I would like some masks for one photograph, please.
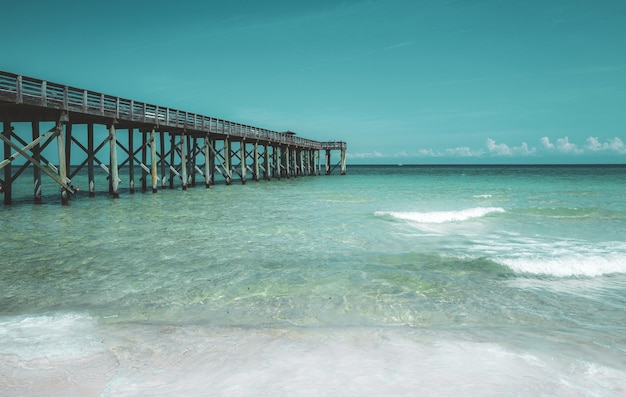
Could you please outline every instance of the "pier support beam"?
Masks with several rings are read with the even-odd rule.
[[[241,180],[242,184],[246,184],[247,180],[246,181],[247,176],[246,157],[246,143],[244,139],[243,138],[240,142],[240,157],[241,163],[240,161]]]
[[[321,150],[318,150],[317,153],[317,174],[320,175],[321,175]]]
[[[224,167],[223,167],[226,173],[225,177],[226,181],[226,185],[230,185],[232,184],[232,180],[231,159],[232,159],[231,154],[231,142],[227,139],[225,139],[224,142]]]
[[[260,168],[259,166],[259,162],[258,141],[255,141],[254,145],[253,164],[254,169],[253,176],[253,180],[258,182],[260,180],[259,173]]]
[[[331,152],[330,150],[326,150],[326,162],[325,166],[326,170],[326,175],[330,175],[331,169],[330,160],[331,162]]]
[[[164,189],[166,188],[167,177],[166,176],[166,163],[165,140],[165,132],[161,130],[160,135],[160,158],[161,180],[161,188]]]
[[[148,141],[148,135],[147,131],[140,131],[142,134],[142,139],[141,162],[143,165],[147,164],[147,151],[149,146]],[[141,190],[144,194],[147,190],[147,184],[148,170],[142,166],[141,181]]]
[[[341,175],[345,175],[346,173],[346,151],[347,150],[343,149],[341,151]]]
[[[134,181],[134,150],[133,143],[134,145],[133,138],[133,128],[128,128],[128,151],[129,155],[128,159],[129,169],[129,189],[130,194],[135,194]]]
[[[157,193],[158,176],[157,173],[157,156],[155,136],[155,130],[153,127],[150,133],[150,138],[149,142],[151,155],[151,180],[152,194]]]
[[[71,159],[72,137],[73,123],[65,123],[65,154],[66,162],[65,160],[66,168],[66,172],[71,180]]]
[[[204,139],[203,151],[205,160],[205,188],[209,188],[211,183],[212,168],[210,159],[211,155],[211,141],[208,135]]]
[[[173,190],[174,184],[174,174],[173,170],[176,171],[174,170],[175,152],[176,152],[175,147],[176,149],[175,136],[171,134],[170,135],[170,148],[169,177],[169,188]]]
[[[210,170],[210,182],[209,180],[210,185],[214,185],[215,183],[215,166],[216,140],[212,138],[210,138],[208,142],[209,142],[209,156],[206,161],[210,162],[209,163]]]
[[[264,143],[264,159],[265,157],[264,164],[264,179],[268,181],[270,180],[271,176],[271,172],[270,151],[270,145],[266,143],[265,145]]]
[[[273,166],[274,171],[274,177],[278,178],[279,180],[281,177],[281,150],[279,146],[274,146],[273,149],[273,154],[272,152],[274,167]]]
[[[114,124],[109,125],[110,151],[110,191],[114,199],[115,198],[119,198],[119,173],[117,159],[117,147],[116,130]]]
[[[58,166],[59,179],[63,182],[67,184],[69,181],[67,177],[67,166],[66,162],[67,160],[66,156],[65,137],[63,126],[60,120],[58,120],[56,126],[57,144],[58,152],[59,168]],[[67,189],[61,188],[61,201],[62,205],[67,205],[69,201],[69,193]]]
[[[88,164],[87,162],[88,170],[88,187],[89,197],[95,197],[95,189],[94,166],[94,124],[90,122],[87,126],[88,138]]]
[[[0,181],[0,190],[4,196],[4,204],[9,206],[12,202],[12,187],[11,189],[12,169],[10,161],[4,168],[4,181]],[[4,138],[6,139],[4,143],[4,158],[7,159],[11,157],[11,148],[7,141],[11,141],[11,137],[12,129],[11,122],[5,121],[3,123],[3,129],[2,133]]]
[[[34,200],[35,204],[41,204],[42,202],[41,172],[41,170],[37,167],[33,167],[34,189]],[[33,142],[37,141],[40,134],[39,121],[32,121],[32,136]],[[39,142],[32,148],[33,158],[36,162],[40,163],[40,147]]]
[[[182,134],[180,139],[181,151],[181,172],[182,186],[182,190],[187,190],[188,179],[187,176],[187,136],[184,134]]]

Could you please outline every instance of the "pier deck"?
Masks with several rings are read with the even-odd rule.
[[[71,186],[71,178],[87,165],[89,176],[89,194],[94,195],[94,162],[108,173],[110,194],[119,197],[119,167],[128,166],[130,192],[134,192],[134,169],[136,164],[142,168],[142,190],[146,190],[147,179],[152,179],[152,191],[156,193],[159,180],[162,188],[173,188],[175,179],[180,180],[182,190],[195,183],[196,174],[203,176],[207,188],[215,182],[215,173],[220,174],[228,185],[237,175],[244,184],[249,174],[253,180],[321,174],[321,152],[325,152],[325,173],[330,174],[338,166],[345,175],[346,143],[341,141],[322,142],[300,137],[292,132],[278,132],[249,125],[68,86],[16,74],[0,71],[0,119],[2,126],[0,137],[4,144],[4,159],[0,164],[1,175],[0,183],[5,205],[11,203],[11,185],[28,166],[34,166],[35,202],[41,202],[41,173],[46,174],[61,186],[61,201],[65,204],[74,192]],[[72,149],[81,152],[85,158],[71,174],[69,171]],[[42,150],[56,140],[57,156],[51,161],[43,157]],[[13,123],[31,123],[31,137],[15,131]],[[95,142],[94,126],[106,126],[106,138],[101,142]],[[107,161],[101,161],[96,154],[105,146],[110,146]],[[340,151],[340,161],[333,167],[331,163],[331,151]],[[40,123],[53,123],[54,127],[40,136]],[[118,139],[118,130],[128,130],[126,145]],[[12,164],[18,157],[23,163],[14,173]],[[118,162],[118,148],[127,155],[125,160]],[[135,135],[140,137],[140,144],[136,145]]]

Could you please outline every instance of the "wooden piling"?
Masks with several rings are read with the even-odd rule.
[[[240,142],[239,152],[240,154],[240,164],[241,180],[242,184],[246,184],[247,180],[246,154],[246,143],[244,139],[243,138]]]
[[[203,151],[205,160],[205,188],[209,189],[211,182],[211,173],[212,175],[211,163],[209,159],[211,155],[211,151],[210,147],[211,143],[210,137],[208,135],[204,137]]]
[[[41,170],[37,167],[33,167],[34,191],[34,204],[41,204],[42,202]],[[33,121],[31,124],[32,132],[32,136],[33,142],[38,141],[40,134],[40,126],[38,121]],[[37,162],[41,162],[40,149],[40,144],[36,143],[32,149],[33,157]]]
[[[129,194],[135,194],[134,181],[134,161],[133,132],[133,128],[128,128],[128,151],[129,155],[128,159],[129,169]],[[141,163],[144,164],[146,163]]]
[[[230,141],[227,137],[224,141],[224,169],[226,174],[225,177],[226,181],[226,185],[231,185],[232,181],[231,159],[231,143]]]
[[[65,135],[63,126],[60,120],[56,123],[57,144],[58,152],[59,168],[58,166],[59,180],[68,185],[69,181],[67,175],[67,166],[66,162],[67,160],[65,152]],[[62,205],[67,205],[69,201],[69,193],[67,189],[61,188],[61,201]]]
[[[166,173],[166,163],[165,140],[165,132],[161,130],[160,135],[160,158],[161,180],[161,185],[162,189],[166,189],[166,180],[167,182]],[[154,189],[154,183],[153,186],[153,193],[155,193]],[[152,174],[156,176],[156,172]],[[156,145],[154,149],[156,151]]]
[[[330,163],[331,159],[331,151],[327,149],[326,152],[326,165],[325,163],[326,171],[326,175],[329,175],[331,171],[331,167]]]
[[[88,135],[87,140],[88,138],[88,164],[88,187],[89,197],[94,197],[95,195],[94,165],[94,124],[90,122],[87,126]]]
[[[187,176],[187,142],[186,135],[182,134],[180,139],[181,153],[180,152],[181,162],[181,168],[182,190],[187,190],[187,185],[188,181]]]
[[[175,147],[176,149],[175,136],[171,134],[170,139],[170,148],[169,177],[169,188],[173,190],[174,184],[174,177],[173,166],[175,158]]]
[[[254,141],[253,164],[253,171],[254,169],[253,176],[253,180],[258,182],[260,180],[259,173],[260,168],[259,165],[259,150],[258,152],[259,146],[258,141]]]
[[[113,197],[114,198],[119,198],[119,174],[117,158],[117,147],[116,130],[114,124],[109,125],[110,151],[110,191]]]
[[[1,187],[0,187],[4,196],[4,204],[9,206],[12,202],[12,168],[10,160],[4,167],[4,180],[0,181]],[[7,159],[11,157],[11,148],[7,141],[11,141],[12,127],[11,122],[7,121],[4,121],[2,134],[5,139],[4,144],[4,158]]]
[[[270,181],[271,177],[271,172],[270,151],[270,145],[266,143],[266,144],[263,145],[264,149],[264,159],[265,159],[263,164],[264,166],[264,179],[268,181]]]
[[[151,157],[151,180],[152,194],[157,193],[158,176],[157,175],[157,155],[155,137],[155,130],[153,127],[150,133],[150,141],[149,141]]]

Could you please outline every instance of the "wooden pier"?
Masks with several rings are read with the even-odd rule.
[[[130,193],[134,193],[135,169],[141,169],[141,190],[156,193],[159,188],[175,188],[175,179],[183,190],[195,185],[197,175],[202,178],[207,189],[214,184],[216,173],[229,185],[237,178],[244,184],[250,178],[254,180],[318,175],[322,173],[322,152],[324,156],[324,173],[330,175],[338,166],[342,176],[346,170],[346,142],[321,142],[303,138],[290,131],[280,132],[96,92],[6,72],[0,71],[0,119],[2,126],[0,137],[4,145],[4,159],[0,163],[0,192],[4,197],[4,205],[12,204],[12,185],[28,168],[33,170],[35,204],[42,201],[42,172],[59,185],[61,203],[65,205],[75,192],[71,180],[86,167],[89,181],[88,192],[90,196],[95,195],[95,166],[102,168],[107,175],[109,193],[115,198],[119,197],[120,185],[119,171],[121,167],[128,167],[128,183]],[[56,143],[56,155],[51,162],[42,153],[45,148]],[[96,142],[95,126],[106,127],[106,136],[101,142]],[[15,132],[15,123],[30,125],[31,134]],[[340,151],[340,160],[333,166],[331,161],[331,151]],[[109,154],[104,162],[97,156],[107,145]],[[75,165],[72,155],[77,151],[85,159]],[[42,123],[52,124],[52,128],[41,134],[40,127]]]

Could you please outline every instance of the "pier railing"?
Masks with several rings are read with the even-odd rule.
[[[322,150],[345,149],[346,142],[321,142],[299,137],[287,132],[278,132],[221,119],[137,101],[55,83],[6,72],[0,71],[0,101],[79,113],[87,115],[144,124],[149,127],[198,133],[219,134],[237,139],[265,141],[273,144],[294,145],[309,149]]]

